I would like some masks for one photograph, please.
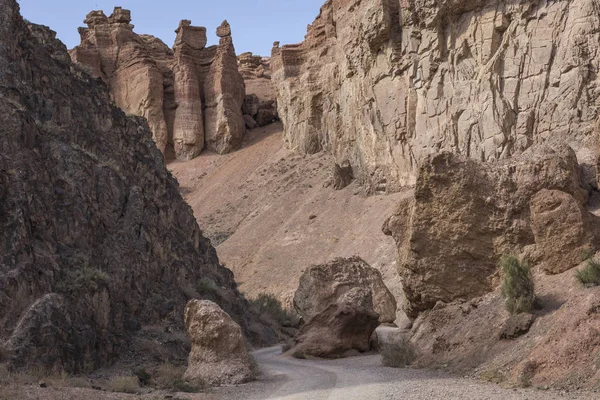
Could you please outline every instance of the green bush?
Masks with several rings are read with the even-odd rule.
[[[289,323],[290,319],[289,315],[283,308],[280,302],[274,295],[262,293],[255,299],[250,300],[250,303],[256,307],[258,311],[261,315],[267,315],[271,317],[274,321],[282,325]]]
[[[576,278],[585,286],[600,286],[600,263],[591,259],[589,259],[586,266],[583,269],[576,271]]]
[[[534,289],[534,285],[529,264],[525,261],[521,262],[514,256],[506,256],[501,259],[500,263],[503,274],[503,278],[502,293],[505,299],[505,304],[506,308],[511,314],[526,313],[530,313],[533,309],[535,298]]]

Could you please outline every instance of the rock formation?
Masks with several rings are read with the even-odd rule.
[[[192,300],[186,305],[184,321],[192,344],[185,379],[192,382],[197,381],[204,382],[210,385],[227,385],[245,383],[253,378],[251,359],[245,344],[240,326],[214,302],[206,300]]]
[[[439,301],[447,303],[459,299],[470,299],[490,292],[493,288],[499,259],[503,254],[524,252],[550,262],[548,271],[559,272],[576,265],[579,260],[579,250],[591,244],[592,235],[587,230],[593,217],[581,208],[587,198],[587,192],[580,187],[580,171],[574,151],[566,146],[553,149],[543,146],[530,149],[520,156],[496,162],[483,163],[449,153],[443,153],[427,158],[420,167],[413,198],[399,204],[397,212],[384,223],[384,233],[393,236],[398,246],[398,265],[407,299],[405,310],[409,316],[416,317],[419,311],[430,309]],[[570,231],[568,241],[555,233],[561,229]],[[556,211],[564,215],[555,220]],[[571,222],[578,222],[579,226],[570,226]],[[556,207],[562,208],[553,212]]]
[[[147,118],[158,148],[170,158],[173,154],[179,159],[186,160],[196,157],[205,147],[222,154],[239,148],[245,129],[241,111],[245,91],[243,79],[239,73],[229,25],[225,22],[217,30],[221,37],[219,45],[207,47],[206,28],[192,26],[189,20],[181,21],[173,51],[158,39],[148,35],[134,34],[129,11],[117,7],[111,17],[106,17],[102,11],[91,11],[86,18],[87,28],[80,28],[81,44],[71,51],[73,61],[89,67],[93,76],[102,78],[109,86],[111,94],[116,104],[127,112]]]
[[[250,52],[239,54],[238,59],[238,65],[240,73],[245,80],[252,79],[264,78],[271,79],[270,70],[270,58],[263,57],[258,55],[255,55]]]
[[[326,358],[334,358],[352,355],[357,352],[364,352],[370,350],[370,339],[378,324],[379,315],[373,311],[373,300],[371,290],[367,288],[354,287],[339,297],[334,303],[330,303],[327,307],[310,318],[301,328],[299,333],[295,339],[295,346],[291,349],[291,353],[299,358],[307,355]]]
[[[176,332],[184,331],[183,311],[188,299],[210,296],[240,324],[244,333],[253,341],[269,340],[274,334],[260,324],[238,292],[231,272],[220,265],[215,250],[203,236],[191,210],[179,194],[177,182],[167,170],[144,118],[127,116],[112,104],[107,87],[70,61],[65,46],[45,27],[24,24],[16,0],[0,0],[0,205],[0,338],[8,340],[5,344],[13,366],[27,368],[37,363],[77,371],[88,365],[99,366],[119,357],[140,326],[167,325]],[[120,54],[126,54],[146,39],[133,36],[128,26],[128,13],[117,10],[107,28],[116,24],[114,31],[104,27],[104,16],[92,13],[89,17],[90,31],[83,36],[125,43]],[[141,63],[129,66],[147,81],[161,74],[159,66]],[[212,281],[212,293],[200,294],[202,279]],[[97,66],[111,67],[103,52]],[[119,71],[104,69],[104,73],[121,80]]]
[[[297,312],[306,321],[338,301],[338,299],[351,290],[358,288],[366,289],[372,293],[372,307],[379,316],[380,323],[392,323],[396,318],[396,300],[385,285],[380,272],[374,268],[370,267],[364,260],[356,256],[351,258],[338,258],[326,264],[313,266],[306,270],[300,278],[298,288],[295,293],[293,303]]]
[[[581,163],[593,169],[598,151],[593,127],[598,117],[596,106],[600,95],[596,79],[600,66],[600,20],[594,0],[580,0],[553,2],[526,2],[479,0],[393,0],[359,0],[355,1],[327,0],[300,45],[274,46],[271,61],[280,117],[284,123],[286,146],[301,153],[332,152],[338,164],[349,162],[357,178],[372,192],[389,192],[416,183],[419,167],[428,155],[445,151],[480,161],[500,159],[521,153],[534,144],[567,143],[574,148]],[[593,175],[585,182],[594,183]]]

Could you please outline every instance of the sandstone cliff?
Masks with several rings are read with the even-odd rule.
[[[91,11],[86,18],[87,28],[80,28],[81,44],[70,51],[73,61],[89,67],[93,76],[102,78],[110,87],[111,94],[116,104],[127,112],[147,118],[158,148],[170,158],[174,155],[179,159],[188,160],[197,156],[205,147],[219,153],[231,152],[239,147],[245,128],[241,110],[245,91],[243,79],[239,72],[229,26],[219,29],[222,37],[218,46],[207,47],[206,28],[191,26],[191,21],[183,20],[177,30],[177,37],[173,51],[158,39],[148,35],[134,34],[129,11],[117,7],[109,18],[101,11]]]
[[[189,207],[178,192],[178,184],[165,167],[162,156],[154,144],[148,126],[142,118],[128,117],[112,104],[106,85],[91,77],[69,59],[66,49],[47,28],[23,23],[16,0],[0,0],[0,204],[0,339],[15,367],[27,367],[37,363],[78,371],[85,365],[99,366],[121,355],[126,343],[142,327],[156,324],[180,332],[184,330],[183,311],[189,298],[211,298],[232,316],[251,340],[260,341],[268,334],[248,309],[248,303],[238,294],[232,272],[220,265],[215,250],[203,236]],[[126,14],[118,12],[111,19],[120,26],[116,31],[107,31],[90,16],[90,23],[97,38],[110,39],[100,33],[114,33],[117,40],[132,36]],[[162,79],[160,66],[138,63],[144,74]],[[146,40],[137,36],[135,43]]]
[[[447,150],[483,162],[521,153],[535,143],[568,143],[576,150],[580,163],[592,166],[598,149],[593,130],[597,116],[596,105],[600,93],[597,84],[600,56],[600,17],[594,0],[542,2],[447,0],[327,0],[301,45],[274,46],[272,56],[273,79],[277,88],[279,113],[284,124],[286,145],[300,153],[332,152],[338,164],[349,162],[356,177],[372,192],[396,191],[402,186],[415,184],[418,169],[425,156]],[[593,182],[593,175],[585,181]]]

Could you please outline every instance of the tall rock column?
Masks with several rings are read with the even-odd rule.
[[[200,58],[201,54],[207,43],[206,28],[191,26],[190,20],[183,20],[176,31],[177,35],[174,47],[175,61],[173,65],[175,98],[178,105],[173,124],[173,140],[175,152],[178,159],[190,160],[198,156],[204,147],[204,130],[200,82],[197,71],[195,60]]]
[[[245,86],[243,78],[238,69],[237,59],[234,48],[229,24],[225,20],[217,30],[217,34],[221,39],[214,59],[207,77],[204,83],[205,107],[205,138],[208,148],[220,154],[228,153],[240,147],[245,131],[245,124],[242,112],[242,107],[245,96]]]

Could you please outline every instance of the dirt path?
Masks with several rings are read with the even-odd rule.
[[[233,399],[259,400],[263,399],[310,400],[397,399],[424,400],[441,399],[445,400],[460,399],[478,399],[501,400],[524,399],[534,400],[569,399],[590,399],[597,398],[591,393],[570,393],[529,389],[505,389],[498,386],[449,376],[438,372],[412,369],[398,369],[382,367],[379,355],[370,355],[338,360],[300,360],[281,355],[279,346],[255,351],[255,355],[264,375],[256,382],[241,386],[222,388],[204,398],[228,400]]]

